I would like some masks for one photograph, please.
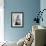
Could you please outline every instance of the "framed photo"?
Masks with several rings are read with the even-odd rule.
[[[11,12],[11,27],[23,27],[24,25],[24,12]]]

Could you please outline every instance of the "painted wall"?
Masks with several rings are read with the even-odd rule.
[[[40,3],[40,7],[41,11],[44,9],[46,9],[46,4],[46,0],[41,0]],[[41,20],[40,25],[41,25],[46,27],[46,19],[45,21],[46,17],[46,10],[43,12],[42,18],[43,16],[44,21],[42,22]]]
[[[4,41],[4,0],[0,0],[0,42]]]
[[[4,0],[4,32],[5,40],[10,41],[17,41],[21,38],[25,36],[30,30],[31,32],[32,26],[32,22],[34,18],[35,16],[36,18],[36,14],[35,13],[39,11],[40,7],[40,0]],[[11,12],[18,12],[16,11],[22,12],[23,10],[24,14],[24,27],[22,28],[12,28],[11,25]]]

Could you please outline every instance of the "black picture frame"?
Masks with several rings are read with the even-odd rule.
[[[16,28],[20,28],[24,27],[24,12],[11,12],[11,27]]]

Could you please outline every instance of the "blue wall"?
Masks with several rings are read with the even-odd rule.
[[[46,28],[46,10],[43,12],[42,18],[43,16],[43,21],[44,22],[40,21],[40,25],[45,26]],[[43,11],[41,10],[46,9],[46,4],[46,0],[41,0],[40,3],[40,10]]]
[[[35,11],[36,13],[38,9],[39,12],[40,6],[40,0],[4,0],[4,27],[5,25],[4,29],[5,33],[4,32],[5,38],[5,40],[10,41],[17,41],[21,38],[25,36],[30,30],[31,32],[33,18],[36,17]],[[22,12],[23,10],[24,14],[24,27],[22,28],[12,28],[11,25],[11,12],[18,12],[16,11]]]

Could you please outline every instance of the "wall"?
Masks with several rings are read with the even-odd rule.
[[[4,0],[4,32],[5,40],[10,41],[17,41],[21,38],[25,36],[29,31],[31,31],[32,26],[32,22],[34,18],[35,17],[36,17],[35,11],[36,12],[38,12],[40,8],[40,0]],[[24,14],[24,27],[22,28],[12,28],[11,25],[11,12],[18,12],[16,11],[22,12],[23,10]]]
[[[4,5],[3,1],[5,0],[1,0],[0,3],[0,42],[4,41]]]
[[[44,9],[46,9],[46,0],[41,0],[40,3],[40,7],[41,11]],[[41,21],[40,23],[41,25],[46,27],[46,19],[45,21],[46,17],[46,11],[44,11],[43,14],[43,16],[42,16],[44,20],[43,22]]]

